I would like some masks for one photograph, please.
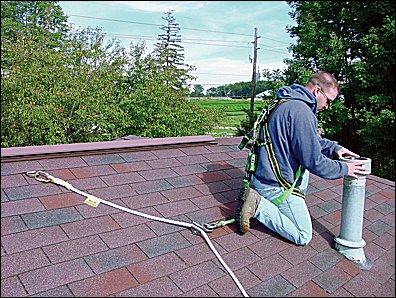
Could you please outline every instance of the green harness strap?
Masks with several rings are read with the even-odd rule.
[[[280,184],[286,190],[277,198],[271,201],[277,206],[283,202],[292,194],[301,197],[305,199],[305,194],[300,190],[294,188],[297,181],[301,174],[301,165],[298,167],[293,184],[290,184],[281,174],[279,166],[273,148],[268,128],[268,119],[271,111],[280,104],[289,100],[290,99],[280,99],[271,103],[262,111],[254,125],[253,129],[245,135],[238,147],[241,151],[249,144],[251,149],[249,152],[245,169],[246,174],[243,180],[245,187],[249,186],[252,174],[256,171],[258,160],[258,155],[256,151],[256,147],[266,146],[272,170],[277,179]],[[263,128],[264,136],[264,141],[258,138],[260,126]],[[248,144],[251,139],[252,143]]]
[[[277,206],[284,202],[292,193],[294,194],[296,194],[292,192],[297,189],[294,189],[296,183],[301,174],[301,165],[300,165],[297,170],[295,179],[291,187],[284,192],[278,197],[271,201],[271,202]],[[305,197],[306,196],[302,197],[305,198]]]

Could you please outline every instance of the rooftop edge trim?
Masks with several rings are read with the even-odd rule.
[[[202,136],[187,136],[163,138],[139,138],[128,140],[119,140],[99,142],[65,144],[49,145],[31,146],[19,147],[1,148],[1,159],[31,157],[37,155],[55,154],[96,151],[107,150],[127,149],[145,147],[150,147],[172,145],[192,144],[197,143],[215,142],[215,138],[208,135],[204,135]]]

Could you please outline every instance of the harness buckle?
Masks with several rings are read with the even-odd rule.
[[[258,139],[256,141],[256,145],[259,147],[265,146],[271,144],[272,142],[270,138],[265,138],[264,140]]]

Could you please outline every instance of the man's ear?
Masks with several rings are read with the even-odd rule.
[[[312,94],[316,97],[319,92],[319,88],[321,88],[317,85],[315,85],[312,90]]]

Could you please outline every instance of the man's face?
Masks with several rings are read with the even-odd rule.
[[[328,89],[326,93],[319,85],[317,85],[314,90],[314,96],[316,97],[317,101],[317,111],[320,112],[320,111],[327,110],[331,104],[335,99],[338,95],[338,94],[337,90],[332,89]]]

